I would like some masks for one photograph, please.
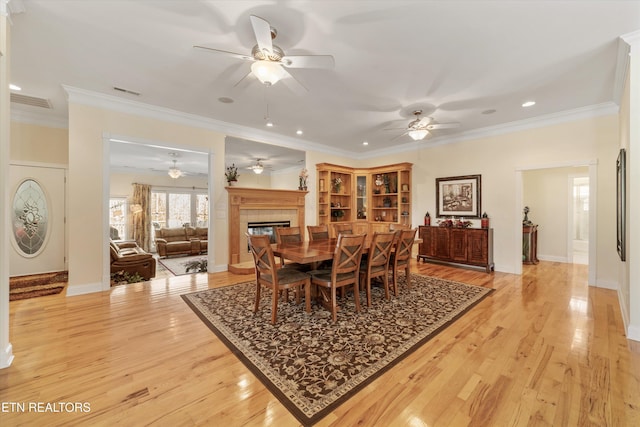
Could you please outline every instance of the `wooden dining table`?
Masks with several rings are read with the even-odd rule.
[[[274,255],[300,264],[309,264],[332,259],[337,242],[337,238],[331,238],[327,239],[298,242],[293,242],[277,244],[272,244],[272,248]],[[371,241],[371,238],[366,238],[363,250],[363,256],[367,255]],[[421,243],[421,239],[416,238],[415,243]]]

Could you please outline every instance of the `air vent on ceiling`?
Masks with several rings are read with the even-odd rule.
[[[129,94],[135,95],[136,96],[140,96],[140,94],[141,93],[130,90],[118,87],[113,87],[114,90]]]
[[[47,99],[30,96],[11,92],[10,97],[10,101],[14,103],[44,108],[51,109],[53,108],[51,102]]]

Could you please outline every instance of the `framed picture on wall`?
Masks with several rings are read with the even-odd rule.
[[[436,195],[437,217],[451,217],[480,218],[481,214],[481,175],[469,175],[463,176],[440,178],[436,178]]]
[[[626,253],[625,249],[626,245],[625,237],[626,233],[626,150],[621,148],[616,163],[616,174],[617,178],[616,187],[616,202],[617,224],[617,250],[621,261],[626,261]]]

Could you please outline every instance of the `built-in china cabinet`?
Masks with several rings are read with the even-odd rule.
[[[318,224],[327,224],[339,222],[349,222],[354,223],[354,231],[359,233],[381,231],[388,231],[390,223],[395,223],[411,225],[411,193],[412,189],[411,178],[412,163],[403,163],[360,169],[325,163],[316,164],[318,184]]]

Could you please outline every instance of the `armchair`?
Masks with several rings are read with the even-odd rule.
[[[137,273],[145,279],[143,280],[149,280],[155,276],[156,270],[156,262],[152,254],[148,253],[143,250],[134,242],[127,242],[117,243],[110,241],[110,257],[111,261],[110,268],[110,273],[115,273],[121,271],[131,274]]]

